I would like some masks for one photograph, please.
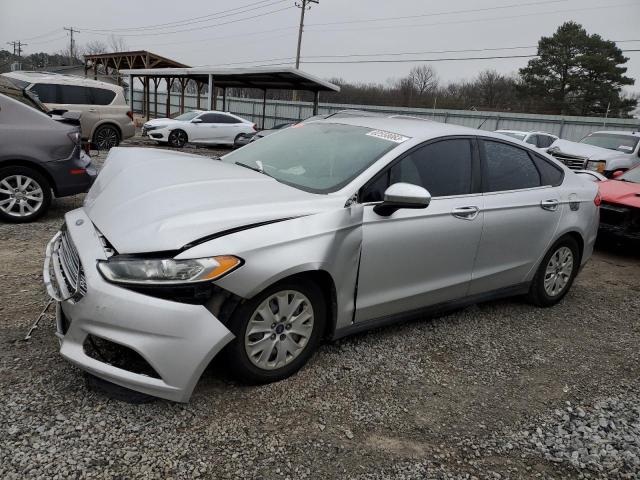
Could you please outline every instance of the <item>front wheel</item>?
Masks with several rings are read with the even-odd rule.
[[[308,361],[319,344],[326,320],[326,309],[324,296],[317,285],[304,279],[279,283],[269,288],[239,307],[232,317],[229,327],[236,338],[225,350],[229,367],[236,378],[247,383],[267,383],[281,380],[294,374]]]
[[[187,141],[187,133],[182,130],[173,130],[169,135],[168,142],[171,147],[178,148],[183,148]]]
[[[530,301],[536,305],[543,307],[548,307],[557,304],[568,292],[577,274],[580,261],[578,244],[572,237],[564,237],[554,244],[543,259],[533,279],[528,296]]]
[[[27,167],[17,166],[0,169],[0,219],[14,223],[24,223],[32,221],[42,216],[48,209],[52,200],[51,187],[46,179],[39,172]]]

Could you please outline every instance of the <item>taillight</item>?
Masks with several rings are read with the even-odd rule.
[[[75,175],[84,174],[86,173],[86,169],[82,168],[78,168],[80,169],[72,169],[70,170],[70,174]]]
[[[133,122],[133,113],[132,111],[128,111],[127,114],[127,115]]]
[[[594,199],[594,204],[598,207],[601,205],[602,201],[601,195],[598,191]]]
[[[80,145],[81,137],[80,133],[78,132],[72,132],[67,134],[68,138],[72,141],[73,144],[78,146]]]
[[[257,131],[257,124],[254,123],[252,126],[253,130],[256,131]]]

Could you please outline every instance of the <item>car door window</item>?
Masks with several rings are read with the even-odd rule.
[[[428,190],[433,197],[460,195],[471,193],[472,164],[473,160],[471,142],[467,139],[454,139],[440,141],[417,148],[377,176],[361,191],[360,198],[361,203],[383,201],[384,192],[389,185],[400,182],[409,183],[421,186]]]
[[[550,146],[553,142],[554,138],[548,135],[538,135],[538,139],[537,146],[540,148],[546,148]]]
[[[538,139],[538,135],[530,135],[525,139],[526,143],[536,146],[537,146]]]
[[[53,84],[34,84],[29,90],[37,95],[39,99],[42,103],[61,103],[58,98],[57,89],[57,85]]]
[[[219,117],[217,114],[209,113],[205,113],[196,118],[202,121],[200,122],[209,124],[214,123],[220,123],[219,121]]]
[[[533,161],[525,150],[505,143],[486,140],[482,142],[484,152],[483,161],[483,188],[485,192],[504,191],[537,187],[541,185],[541,179],[540,174]]]
[[[243,123],[238,119],[229,115],[221,114],[219,114],[220,118],[220,123],[234,124]]]
[[[92,102],[89,88],[81,86],[69,85],[58,85],[58,89],[60,97],[59,103],[66,104],[70,104],[85,105],[92,104]]]
[[[106,89],[98,88],[89,88],[92,99],[92,104],[101,105],[109,105],[113,100],[115,96],[115,92]]]

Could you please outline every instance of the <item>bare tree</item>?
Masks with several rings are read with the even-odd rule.
[[[416,66],[411,69],[408,76],[419,97],[426,93],[432,93],[438,86],[438,79],[435,70],[429,65],[424,65]]]
[[[109,47],[103,42],[98,40],[94,40],[87,43],[84,47],[84,54],[89,55],[94,55],[98,54],[107,53]]]
[[[109,50],[112,52],[121,52],[128,51],[129,47],[126,41],[123,37],[112,34],[109,38]]]

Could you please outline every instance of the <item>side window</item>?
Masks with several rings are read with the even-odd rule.
[[[219,123],[217,114],[210,113],[207,113],[203,114],[198,117],[202,122],[203,123]]]
[[[30,91],[36,94],[42,103],[63,103],[58,101],[57,88],[58,86],[54,84],[34,84],[30,89]]]
[[[58,85],[58,90],[60,94],[60,99],[59,103],[66,104],[72,104],[85,105],[92,104],[92,102],[89,88],[81,86],[69,85]]]
[[[538,147],[541,148],[546,148],[550,146],[553,142],[554,138],[548,135],[538,135]]]
[[[116,93],[108,89],[96,88],[90,88],[92,99],[92,103],[98,105],[108,105],[112,102],[115,97]]]
[[[445,140],[430,144],[413,151],[390,169],[390,184],[404,182],[419,185],[427,189],[433,197],[469,194],[471,190],[472,164],[472,143],[466,139],[455,139],[451,140]]]
[[[536,146],[537,146],[539,140],[539,136],[537,135],[529,135],[526,140],[526,143]]]
[[[236,118],[229,115],[227,115],[221,114],[220,116],[222,117],[221,121],[219,123],[235,124],[242,123],[239,119]]]
[[[525,150],[503,143],[485,140],[482,143],[484,151],[483,174],[483,188],[485,192],[491,192],[512,190],[536,187],[541,185],[540,175],[534,163]]]
[[[532,155],[537,168],[541,175],[542,179],[542,185],[546,185],[557,186],[561,184],[563,180],[564,176],[562,169],[554,165],[549,161],[536,155]]]
[[[389,185],[389,172],[387,169],[386,171],[367,185],[365,187],[360,193],[359,198],[359,202],[361,203],[378,202],[384,200],[384,193]]]

